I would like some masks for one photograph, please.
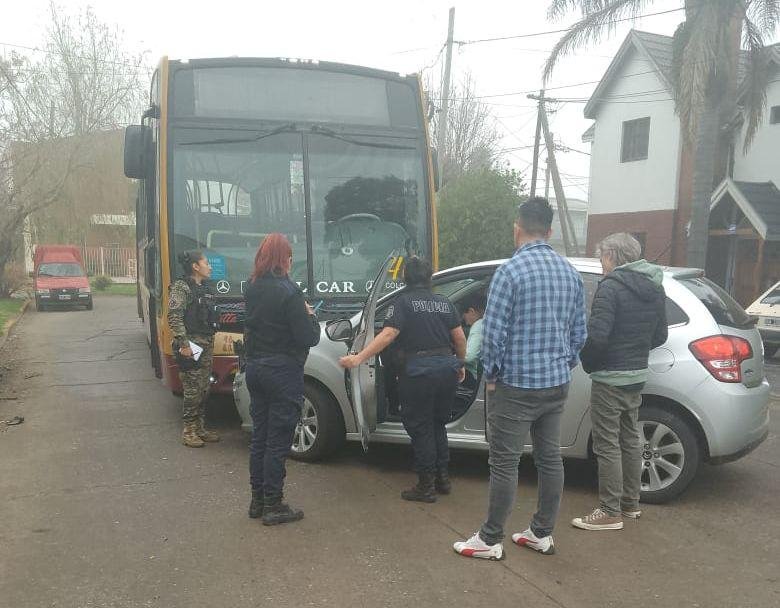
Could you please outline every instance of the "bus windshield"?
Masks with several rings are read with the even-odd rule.
[[[424,192],[422,157],[415,140],[391,137],[341,136],[327,130],[295,132],[282,130],[254,137],[243,130],[233,139],[223,131],[188,128],[174,129],[173,198],[173,255],[188,249],[202,249],[212,265],[212,276],[219,294],[238,296],[251,272],[257,248],[267,233],[280,232],[287,236],[293,248],[292,278],[315,299],[346,298],[364,300],[376,273],[390,251],[426,253],[428,217]],[[306,189],[309,193],[311,216],[307,226]],[[304,171],[304,146],[309,158]]]

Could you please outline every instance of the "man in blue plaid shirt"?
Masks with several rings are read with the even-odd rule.
[[[514,504],[518,480],[518,468],[526,436],[531,433],[539,490],[538,508],[527,530],[512,535],[513,542],[547,555],[555,553],[552,534],[562,495],[564,478],[560,447],[560,423],[573,369],[579,364],[578,355],[586,340],[586,319],[582,278],[574,267],[547,244],[554,212],[545,198],[534,198],[519,206],[514,228],[516,253],[496,271],[491,284],[483,325],[482,359],[488,394],[488,424],[490,479],[488,516],[480,531],[468,540],[455,543],[454,550],[464,556],[497,559],[503,558],[504,526]]]

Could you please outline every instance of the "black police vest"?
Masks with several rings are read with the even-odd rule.
[[[189,335],[203,335],[208,336],[212,335],[216,332],[218,324],[218,315],[216,307],[216,303],[209,287],[204,282],[200,285],[190,278],[185,279],[193,295],[194,299],[192,303],[187,307],[184,313],[184,324]]]

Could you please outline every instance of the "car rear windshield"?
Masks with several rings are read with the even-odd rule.
[[[708,310],[718,324],[738,328],[745,328],[754,325],[755,319],[751,316],[723,289],[708,279],[702,277],[683,279],[679,281],[696,296]]]
[[[761,301],[761,304],[765,304],[772,305],[780,304],[780,286],[776,286],[773,290],[766,295]]]
[[[38,276],[69,277],[80,277],[84,276],[83,270],[79,264],[75,263],[45,263],[40,266],[38,272]]]

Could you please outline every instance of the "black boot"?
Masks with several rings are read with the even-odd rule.
[[[263,513],[264,504],[262,491],[252,490],[252,497],[249,509],[249,517],[255,519],[261,517]]]
[[[272,498],[266,497],[264,503],[264,507],[262,517],[262,521],[263,525],[269,526],[293,522],[303,519],[304,515],[302,510],[292,508],[287,504],[282,501],[281,497]]]
[[[418,483],[410,489],[402,491],[401,496],[404,500],[430,503],[434,503],[437,499],[434,484],[434,475],[429,473],[420,473],[418,476]]]
[[[435,479],[435,489],[439,494],[448,495],[451,493],[452,486],[447,469],[441,469],[437,471]]]

